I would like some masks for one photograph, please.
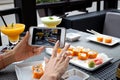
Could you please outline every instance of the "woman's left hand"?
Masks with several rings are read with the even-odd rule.
[[[28,58],[41,53],[44,49],[44,46],[40,47],[37,47],[31,46],[28,44],[29,36],[30,36],[29,32],[26,32],[26,34],[24,38],[14,47],[13,52],[14,57],[15,61],[20,61]]]

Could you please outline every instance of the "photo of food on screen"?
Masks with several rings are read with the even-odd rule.
[[[54,46],[57,40],[60,40],[60,36],[61,30],[59,29],[39,29],[35,28],[34,27],[33,32],[32,44],[37,45],[43,45],[50,46]]]

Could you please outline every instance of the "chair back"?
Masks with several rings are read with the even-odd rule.
[[[104,34],[110,35],[115,37],[119,37],[120,39],[120,13],[111,12],[107,12],[106,15],[104,24],[103,33]]]

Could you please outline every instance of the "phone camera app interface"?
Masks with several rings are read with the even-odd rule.
[[[59,29],[40,29],[34,28],[33,31],[33,35],[32,44],[35,45],[39,45],[43,46],[41,45],[50,46],[54,46],[57,40],[60,40],[60,35],[61,37],[60,33],[61,35],[61,30]]]

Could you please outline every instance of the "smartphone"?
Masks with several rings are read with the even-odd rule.
[[[53,47],[58,40],[59,40],[61,49],[63,46],[64,48],[65,43],[66,29],[61,27],[54,28],[40,27],[30,27],[29,31],[30,33],[29,44],[32,46],[42,46],[49,47]]]

